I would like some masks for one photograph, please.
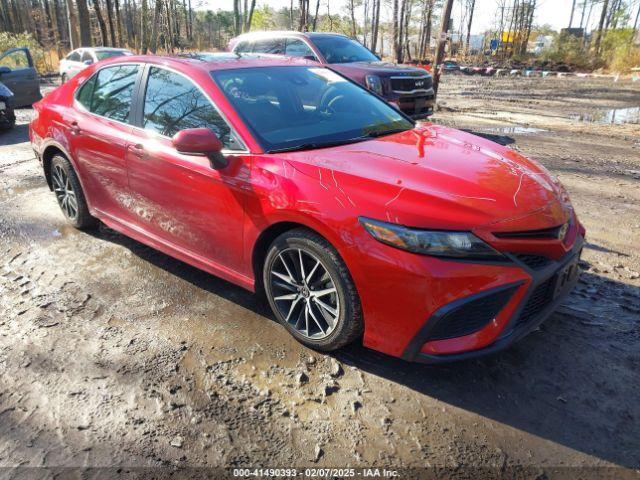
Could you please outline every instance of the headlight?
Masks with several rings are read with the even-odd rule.
[[[504,260],[504,256],[470,232],[444,231],[434,231],[415,229],[361,217],[359,221],[367,231],[377,240],[385,244],[410,252],[441,257],[478,259],[483,260]]]
[[[383,88],[381,78],[375,75],[367,75],[365,78],[365,83],[368,89],[379,95],[383,95]]]

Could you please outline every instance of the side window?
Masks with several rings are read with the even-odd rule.
[[[299,39],[287,39],[286,44],[286,48],[285,53],[287,56],[298,57],[306,57],[311,56],[315,58],[315,56],[313,52],[308,45]]]
[[[252,48],[252,43],[249,41],[245,41],[238,42],[238,44],[234,50],[235,53],[247,53],[251,52]]]
[[[94,75],[87,81],[81,86],[76,96],[76,100],[81,104],[88,110],[91,111],[91,101],[93,94],[94,89],[97,75]]]
[[[91,54],[88,50],[85,50],[82,55],[81,60],[82,62],[89,61],[92,63],[93,63],[93,58]]]
[[[104,117],[123,122],[128,122],[134,87],[139,67],[138,65],[119,65],[102,69],[83,85],[77,96],[77,100],[91,112]]]
[[[285,49],[283,44],[285,43],[283,38],[265,38],[254,41],[253,53],[276,54],[282,55]]]
[[[13,70],[16,69],[22,69],[30,67],[28,58],[26,52],[23,50],[17,50],[0,57],[0,65],[6,66]]]
[[[208,99],[195,84],[182,75],[163,69],[151,66],[149,73],[147,86],[145,94],[143,127],[169,137],[181,130],[192,128],[209,128],[219,137],[225,147],[231,149],[239,149],[240,147],[231,134],[230,128]]]
[[[80,53],[77,51],[73,51],[67,56],[67,60],[72,61],[80,61]]]

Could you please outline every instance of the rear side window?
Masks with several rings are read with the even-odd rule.
[[[80,61],[80,53],[77,51],[73,51],[67,56],[67,60],[74,61]]]
[[[247,53],[251,52],[252,48],[252,45],[250,41],[240,41],[233,51],[236,53]]]
[[[286,49],[285,53],[287,56],[298,57],[311,57],[316,58],[313,52],[308,45],[299,39],[287,39],[286,44]]]
[[[285,43],[284,38],[265,38],[254,41],[252,53],[277,54],[281,55],[284,54],[285,48]]]
[[[88,61],[90,61],[92,64],[93,62],[93,58],[90,52],[88,51],[84,51],[81,59],[83,62]]]
[[[171,71],[151,66],[145,95],[143,127],[165,136],[171,137],[181,130],[192,128],[209,128],[220,138],[225,148],[238,149],[238,145],[233,141],[230,128],[209,100],[195,84],[182,75]]]
[[[102,69],[81,87],[77,95],[77,100],[91,112],[104,117],[123,122],[128,122],[134,87],[139,68],[139,65],[119,65]]]

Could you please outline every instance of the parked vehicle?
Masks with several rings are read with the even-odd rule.
[[[90,48],[79,48],[72,51],[63,59],[59,63],[59,71],[61,78],[61,82],[64,83],[88,66],[108,58],[116,57],[126,55],[134,55],[129,49],[105,47]]]
[[[446,73],[460,73],[462,68],[458,62],[451,60],[447,60],[443,62],[443,72]]]
[[[366,346],[409,360],[438,363],[498,351],[526,335],[548,316],[576,283],[584,233],[565,190],[542,166],[515,151],[470,134],[442,126],[415,123],[363,87],[314,62],[280,57],[225,56],[217,60],[137,56],[110,60],[91,66],[35,105],[38,116],[30,123],[30,138],[47,181],[68,221],[79,228],[89,228],[99,220],[116,230],[165,253],[250,290],[264,292],[278,321],[299,341],[317,350],[333,350],[362,337]]]
[[[13,93],[0,81],[0,130],[6,130],[10,129],[14,127],[16,118],[12,107],[12,103]]]
[[[383,61],[360,43],[343,35],[332,33],[270,32],[255,32],[242,35],[231,40],[228,46],[228,50],[238,53],[276,54],[303,58],[315,61],[339,73],[364,86],[383,98],[414,119],[422,119],[432,115],[435,102],[432,76],[422,68],[395,64]]]
[[[40,91],[40,80],[30,52],[28,48],[12,48],[0,54],[0,81],[12,92],[13,96],[11,102],[13,107],[17,108],[30,106],[42,98]]]

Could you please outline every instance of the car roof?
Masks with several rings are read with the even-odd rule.
[[[253,40],[263,38],[269,38],[281,36],[292,36],[312,38],[316,37],[334,36],[348,38],[347,36],[339,33],[329,32],[310,32],[288,31],[255,31],[243,34],[235,38],[236,41]]]
[[[278,66],[309,66],[320,68],[317,62],[294,57],[287,57],[278,55],[256,54],[216,53],[210,52],[194,52],[177,56],[145,55],[137,55],[122,57],[117,57],[105,61],[104,64],[131,63],[139,62],[167,66],[184,66],[206,71],[269,67]]]

